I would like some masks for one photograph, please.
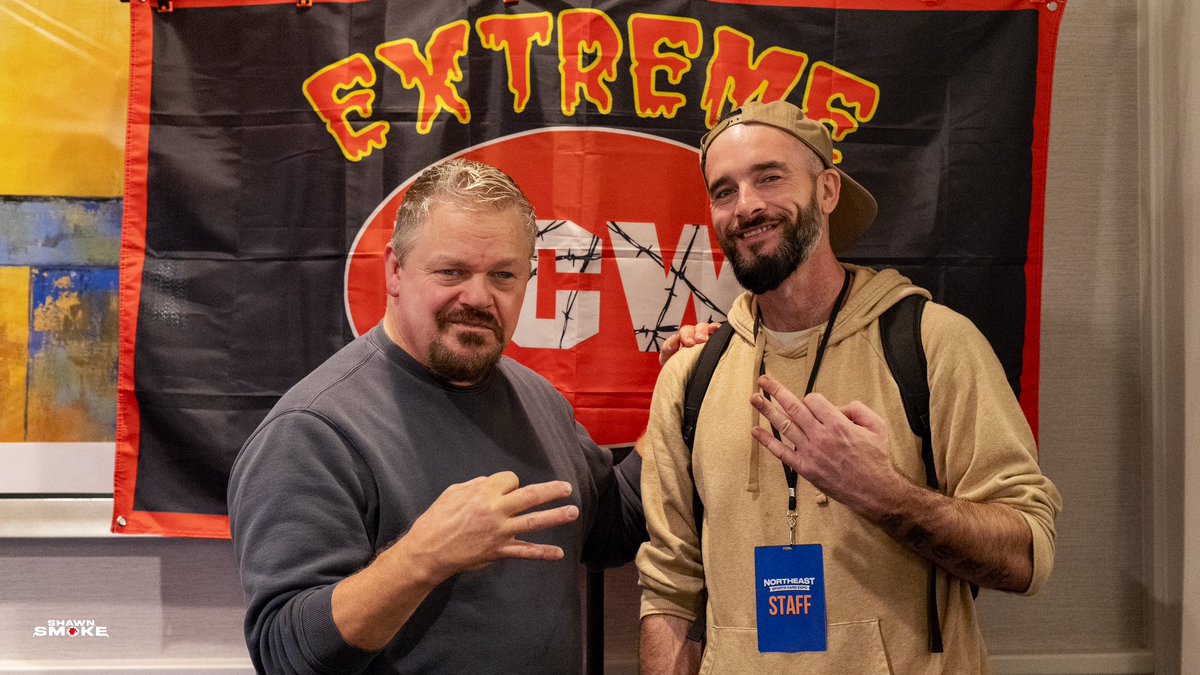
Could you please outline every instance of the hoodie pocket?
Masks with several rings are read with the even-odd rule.
[[[878,620],[829,624],[827,640],[828,651],[820,653],[806,653],[788,654],[758,652],[757,631],[752,628],[720,627],[712,626],[708,634],[709,641],[700,666],[700,675],[763,675],[767,673],[811,673],[861,675],[892,675],[884,647]]]

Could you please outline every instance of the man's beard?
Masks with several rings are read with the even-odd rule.
[[[430,344],[428,351],[428,361],[433,372],[441,378],[453,382],[479,383],[499,361],[506,342],[503,330],[490,313],[467,306],[463,306],[439,313],[436,318],[438,335]],[[488,328],[494,333],[495,344],[489,347],[486,338],[474,332],[451,333],[454,323],[461,323]],[[446,340],[455,340],[460,348],[465,348],[465,352],[455,351],[446,344]]]
[[[815,194],[810,204],[798,212],[795,217],[762,215],[741,225],[737,231],[743,232],[768,223],[777,222],[782,229],[779,243],[773,253],[759,255],[752,246],[752,254],[743,254],[736,246],[736,235],[719,235],[718,239],[726,258],[730,261],[736,278],[742,286],[758,296],[774,290],[802,264],[807,260],[819,241],[821,230],[821,214]]]

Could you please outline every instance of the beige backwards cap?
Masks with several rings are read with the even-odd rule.
[[[731,126],[751,123],[768,125],[791,134],[815,152],[821,159],[825,167],[837,170],[841,177],[840,201],[830,215],[830,244],[835,253],[841,252],[862,234],[873,222],[877,213],[877,204],[873,196],[861,185],[842,170],[832,165],[832,138],[824,125],[806,117],[798,107],[785,101],[764,102],[747,102],[739,111],[722,120],[701,139],[701,168],[705,167],[707,152],[714,139]]]

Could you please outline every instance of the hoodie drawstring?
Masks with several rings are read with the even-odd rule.
[[[766,331],[761,330],[761,317],[755,298],[752,302],[751,309],[755,318],[753,334],[755,338],[755,346],[752,375],[755,383],[752,387],[752,390],[756,389],[757,374],[761,369],[765,354]],[[750,448],[747,485],[746,490],[750,492],[759,492],[759,474],[760,444],[752,439]],[[757,409],[753,409],[752,416],[752,427],[758,427],[761,423],[761,417]]]

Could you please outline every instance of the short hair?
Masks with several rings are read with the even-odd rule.
[[[813,177],[817,176],[823,171],[831,167],[827,166],[824,161],[818,153],[810,148],[806,144],[805,148],[807,151],[805,158],[807,164],[810,172]]]
[[[509,176],[499,169],[476,161],[464,159],[453,159],[435,165],[422,172],[409,188],[397,213],[391,241],[396,258],[402,265],[414,246],[421,229],[426,223],[433,203],[446,203],[470,210],[488,210],[501,211],[516,206],[522,219],[531,252],[535,246],[537,230],[535,213],[526,196]]]

